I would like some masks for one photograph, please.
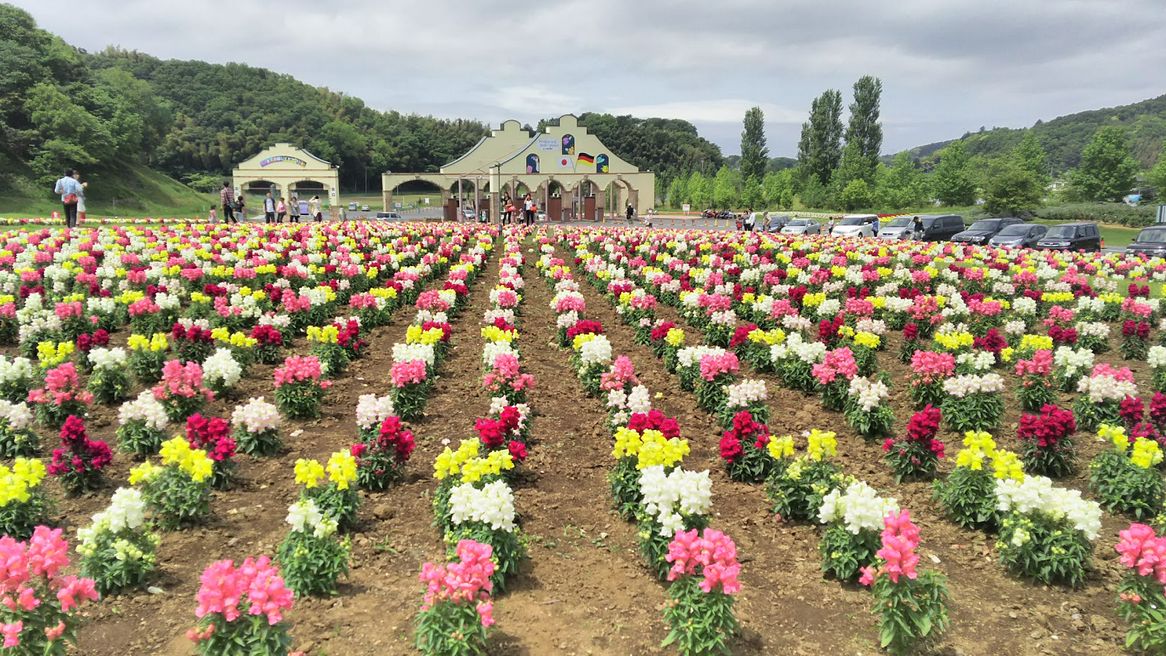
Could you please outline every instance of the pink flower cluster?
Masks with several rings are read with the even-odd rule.
[[[1094,367],[1090,375],[1091,378],[1106,376],[1111,377],[1116,381],[1134,383],[1134,375],[1128,367],[1116,368],[1107,363],[1097,363]]]
[[[1051,374],[1053,366],[1053,355],[1052,351],[1042,349],[1035,351],[1031,359],[1023,359],[1018,361],[1015,368],[1015,372],[1017,376],[1033,376],[1046,377]]]
[[[265,615],[269,625],[278,624],[283,618],[283,612],[292,608],[294,601],[294,594],[286,585],[278,570],[266,555],[256,559],[249,557],[237,568],[232,560],[217,561],[206,568],[200,578],[201,586],[196,596],[197,604],[195,614],[200,619],[211,614],[221,615],[226,622],[233,622],[245,613],[256,616]]]
[[[1145,577],[1153,576],[1160,584],[1166,585],[1166,538],[1157,536],[1152,527],[1140,523],[1132,523],[1129,528],[1119,532],[1119,541],[1114,548],[1120,555],[1119,561],[1124,566],[1135,571],[1138,576]],[[1126,599],[1134,603],[1139,603],[1141,599]]]
[[[848,381],[854,378],[859,371],[850,347],[842,347],[826,352],[822,363],[816,364],[812,367],[812,373],[821,385],[830,385],[839,375]]]
[[[426,310],[432,312],[445,312],[450,308],[450,304],[443,299],[437,290],[428,290],[421,293],[415,303],[415,307],[420,310]]]
[[[45,372],[45,387],[29,391],[28,402],[36,404],[49,404],[58,406],[68,402],[77,401],[86,405],[92,402],[94,396],[82,386],[74,363],[67,362]]]
[[[184,364],[177,360],[169,360],[163,365],[161,382],[152,389],[153,396],[160,401],[174,397],[193,398],[200,395],[209,401],[213,400],[215,394],[203,385],[203,370],[197,362],[191,361]]]
[[[423,612],[440,602],[465,603],[476,603],[476,609],[485,628],[494,624],[490,595],[495,566],[492,560],[492,546],[470,540],[460,540],[456,548],[458,561],[446,564],[424,563],[419,578],[427,586],[422,607]]]
[[[630,385],[635,386],[638,382],[633,361],[624,354],[616,357],[611,366],[610,370],[601,376],[600,388],[605,391],[618,390],[624,390]]]
[[[390,369],[390,378],[394,387],[398,388],[402,388],[410,385],[422,383],[426,380],[427,375],[425,362],[421,360],[410,360],[406,361],[395,362]]]
[[[920,540],[919,528],[911,522],[908,510],[889,512],[884,518],[884,529],[881,535],[882,547],[876,554],[884,562],[881,572],[870,566],[862,568],[862,575],[859,581],[863,586],[870,586],[880,573],[885,573],[893,583],[898,583],[901,575],[913,580],[917,578],[916,568],[920,557],[915,552]]]
[[[522,391],[533,387],[535,378],[531,375],[521,372],[518,358],[512,354],[506,353],[501,353],[495,356],[492,370],[483,376],[483,387],[493,392],[497,392],[507,388],[516,391]]]
[[[739,592],[741,588],[738,578],[740,571],[735,544],[729,536],[718,530],[707,528],[701,533],[694,529],[676,532],[665,556],[666,561],[672,564],[667,577],[669,581],[674,581],[683,576],[696,575],[698,567],[703,578],[700,584],[701,589],[707,593],[713,592],[719,586],[722,593],[729,595]]]
[[[274,374],[275,387],[278,388],[288,384],[295,384],[305,382],[318,382],[321,388],[331,387],[331,381],[321,381],[322,372],[320,363],[318,358],[314,356],[288,356],[282,366],[275,369]]]
[[[708,354],[702,357],[700,361],[700,374],[703,380],[711,382],[720,376],[736,374],[739,369],[739,361],[737,355],[732,352],[725,352],[720,354]]]
[[[911,365],[916,383],[929,384],[939,382],[953,374],[955,370],[955,357],[948,353],[941,353],[926,351],[916,351],[912,357]]]
[[[0,603],[10,611],[24,613],[35,613],[39,607],[43,612],[56,613],[41,597],[48,593],[54,594],[62,612],[69,613],[88,601],[96,601],[99,597],[93,579],[60,575],[70,563],[67,543],[62,537],[62,529],[50,529],[44,526],[37,526],[28,542],[19,542],[8,536],[0,537]],[[4,648],[8,649],[20,646],[23,620],[0,625]],[[67,629],[63,620],[44,630],[45,638],[51,641],[60,638]]]

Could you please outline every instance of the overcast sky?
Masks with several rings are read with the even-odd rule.
[[[534,124],[539,118],[588,111],[688,119],[728,154],[737,154],[745,109],[758,104],[765,110],[770,155],[795,156],[798,134],[813,97],[828,88],[841,89],[848,104],[854,80],[866,73],[883,79],[884,152],[956,137],[984,126],[1020,127],[1077,111],[1130,103],[1166,93],[1166,14],[1162,0],[778,0],[325,0],[14,0],[45,28],[90,51],[114,45],[160,57],[250,63],[361,98],[374,108],[483,120],[495,124],[509,117]]]

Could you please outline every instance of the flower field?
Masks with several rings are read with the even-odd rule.
[[[779,653],[1110,654],[1166,650],[1166,522],[1162,448],[1166,443],[1166,333],[1159,299],[1149,298],[1148,282],[1166,280],[1166,262],[1124,256],[709,232],[350,223],[237,228],[178,225],[0,233],[0,551],[4,556],[0,638],[15,653],[158,654],[766,654]]]

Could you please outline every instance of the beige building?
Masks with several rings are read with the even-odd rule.
[[[638,214],[654,206],[655,177],[653,172],[643,172],[614,154],[571,115],[563,115],[556,125],[547,127],[543,133],[531,135],[515,120],[508,120],[459,158],[441,167],[438,173],[386,173],[382,175],[384,209],[391,210],[394,192],[400,185],[413,181],[427,182],[440,188],[447,218],[456,216],[459,199],[463,207],[472,207],[479,211],[488,209],[491,218],[497,221],[505,199],[513,199],[521,208],[520,198],[529,192],[541,211],[545,211],[552,220],[593,220],[613,215],[620,216],[629,202]]]
[[[297,185],[301,185],[300,200],[306,200],[304,193],[308,196],[319,194],[332,207],[339,206],[339,182],[338,169],[329,162],[321,159],[302,149],[286,143],[279,143],[240,163],[233,171],[233,185],[236,195],[251,188],[254,183],[271,183],[273,196],[289,198],[297,193]],[[317,183],[308,186],[301,183]]]

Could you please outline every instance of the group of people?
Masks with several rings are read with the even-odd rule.
[[[293,194],[289,203],[282,197],[276,199],[271,192],[267,192],[263,201],[264,223],[271,224],[284,222],[286,216],[290,223],[299,223],[301,216],[306,216],[317,222],[321,222],[323,218],[320,198],[317,194],[307,201],[303,201]],[[238,223],[245,218],[245,204],[242,193],[236,197],[229,181],[224,181],[220,194],[220,203],[226,223]],[[218,222],[215,206],[211,206],[208,218],[208,222]]]
[[[515,217],[520,225],[533,226],[539,208],[529,192],[521,201],[521,209],[507,198],[503,198],[502,224],[510,224]]]
[[[85,209],[85,193],[89,182],[81,182],[79,170],[70,168],[64,171],[64,176],[55,182],[54,193],[61,197],[66,227],[73,228],[77,226],[79,216],[84,219]]]

